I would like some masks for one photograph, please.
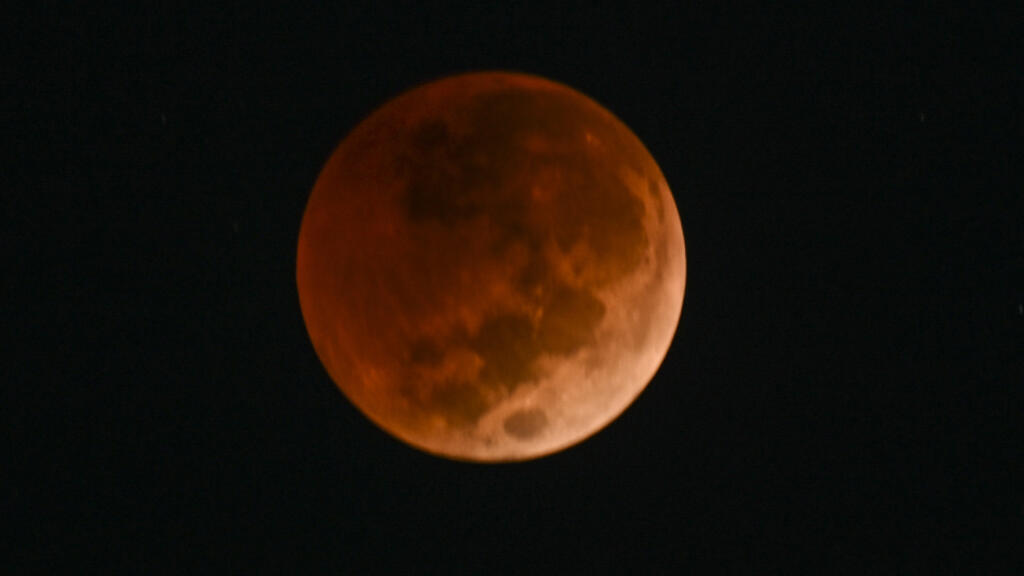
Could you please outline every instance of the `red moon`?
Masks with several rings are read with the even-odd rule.
[[[297,258],[297,285],[302,314],[315,351],[336,385],[360,411],[390,435],[429,453],[461,461],[524,461],[555,452],[587,439],[621,414],[645,388],[666,355],[679,321],[685,285],[685,248],[679,213],[663,174],[640,140],[605,108],[568,86],[519,73],[486,72],[454,76],[420,86],[388,102],[359,124],[331,155],[312,190],[300,227]]]

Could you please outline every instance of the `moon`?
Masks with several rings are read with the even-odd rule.
[[[643,144],[620,120],[594,100],[560,83],[521,73],[481,72],[449,77],[419,86],[389,101],[356,126],[331,155],[312,189],[300,226],[296,270],[300,307],[313,346],[331,379],[362,413],[387,433],[418,449],[449,459],[488,462],[529,460],[562,450],[588,438],[617,418],[647,386],[667,353],[680,318],[686,274],[684,239],[678,209],[661,170]]]

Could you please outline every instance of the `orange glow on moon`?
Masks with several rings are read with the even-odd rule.
[[[325,165],[310,195],[299,233],[297,279],[301,309],[313,346],[331,378],[356,407],[386,432],[429,453],[462,460],[489,461],[523,460],[550,454],[584,440],[614,420],[646,387],[668,350],[680,316],[685,283],[685,249],[679,215],[666,181],[651,155],[625,125],[597,103],[566,86],[537,77],[508,73],[474,73],[444,79],[412,89],[376,110],[344,139]]]

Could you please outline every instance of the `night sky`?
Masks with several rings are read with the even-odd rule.
[[[232,8],[104,7],[90,1],[48,10],[29,4],[6,15],[2,110],[4,158],[2,206],[5,388],[0,403],[5,438],[0,516],[17,535],[0,543],[4,563],[16,573],[65,571],[151,573],[320,571],[345,574],[676,573],[682,570],[845,573],[1018,573],[1024,516],[1024,207],[1020,121],[1019,13],[891,10],[838,13],[820,8],[693,8],[674,3],[608,10],[572,5],[479,2],[443,9],[242,3]],[[480,69],[522,70],[568,84],[603,104],[631,127],[655,157],[675,195],[687,244],[688,278],[680,328],[659,374],[623,417],[583,444],[541,460],[511,465],[477,465],[437,459],[403,445],[366,421],[328,379],[305,332],[295,286],[295,255],[302,210],[321,167],[344,134],[389,97],[437,77]]]

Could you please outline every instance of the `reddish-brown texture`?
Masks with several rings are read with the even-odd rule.
[[[310,196],[299,235],[297,278],[301,307],[312,342],[332,379],[355,405],[382,428],[406,442],[438,455],[471,460],[520,460],[547,454],[583,440],[613,420],[642,391],[664,357],[678,322],[686,277],[682,230],[675,204],[656,162],[629,129],[597,103],[562,85],[523,74],[479,73],[448,78],[416,88],[384,105],[354,129],[328,160]]]

